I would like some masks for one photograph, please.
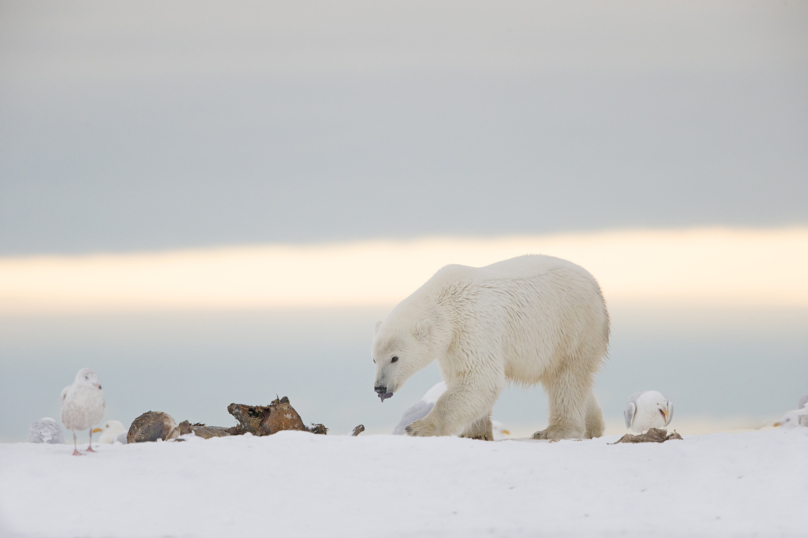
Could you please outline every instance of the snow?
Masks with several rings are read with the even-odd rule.
[[[563,536],[695,537],[700,536],[808,536],[808,428],[690,436],[663,444],[611,445],[617,435],[589,441],[512,441],[486,442],[455,438],[415,438],[389,435],[325,436],[286,431],[267,437],[250,436],[130,445],[97,445],[98,453],[74,458],[68,445],[0,444],[0,536],[164,537],[169,536],[217,537],[312,536],[390,537]]]

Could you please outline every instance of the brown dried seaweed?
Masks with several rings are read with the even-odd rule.
[[[215,437],[221,437],[235,435],[239,435],[233,432],[234,428],[228,428],[213,426],[207,426],[201,423],[190,424],[187,420],[180,423],[177,427],[177,431],[178,435],[185,435],[193,432],[195,436],[205,439],[209,439]]]
[[[666,429],[651,428],[646,433],[638,435],[626,434],[614,443],[608,443],[612,445],[622,443],[647,443],[651,442],[658,443],[662,443],[671,440],[682,440],[682,436],[675,431],[670,434],[668,434]]]

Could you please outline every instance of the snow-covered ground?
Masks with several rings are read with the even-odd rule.
[[[483,442],[452,438],[415,438],[381,435],[323,436],[287,431],[263,439],[249,436],[185,442],[100,446],[97,454],[74,458],[68,445],[0,444],[0,536],[130,537],[401,536],[509,536],[681,536],[808,536],[808,427],[787,431],[777,430],[686,436],[684,440],[655,444],[608,446],[617,436],[588,441],[517,441]]]

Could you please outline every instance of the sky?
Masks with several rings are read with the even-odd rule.
[[[235,247],[150,253],[54,256],[0,259],[0,314],[30,315],[77,312],[117,312],[158,310],[350,307],[388,307],[399,302],[445,265],[458,264],[478,267],[526,254],[549,254],[576,262],[597,276],[600,286],[611,304],[722,307],[808,307],[808,228],[767,230],[693,229],[674,231],[633,231],[490,238],[430,238],[411,241],[361,242],[320,245]]]
[[[0,387],[0,440],[19,440],[33,420],[58,414],[58,394],[84,365],[94,367],[108,392],[108,416],[128,424],[139,412],[159,408],[182,418],[228,426],[227,403],[265,403],[280,393],[299,403],[303,417],[347,432],[361,421],[373,432],[391,428],[406,407],[439,379],[435,366],[413,378],[402,394],[380,406],[373,393],[369,352],[374,322],[447,262],[482,265],[527,252],[567,257],[591,271],[602,285],[614,321],[610,357],[596,388],[609,424],[617,424],[629,393],[652,386],[674,397],[679,420],[701,418],[759,424],[794,406],[808,379],[808,204],[808,3],[763,1],[373,2],[0,1]],[[508,390],[494,412],[505,423],[538,429],[547,414],[542,391]]]
[[[492,236],[635,228],[672,228],[708,226],[775,227],[808,224],[808,20],[805,2],[357,2],[344,2],[0,2],[0,255],[144,251],[266,243],[290,244],[431,236]]]

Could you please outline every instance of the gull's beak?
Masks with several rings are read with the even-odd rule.
[[[781,422],[777,422],[772,426],[777,427],[781,427],[782,425],[782,423]]]
[[[659,410],[662,414],[665,420],[666,425],[668,421],[668,415],[667,410],[663,409],[660,408]]]
[[[93,387],[94,386],[99,389],[101,389],[101,385],[98,383],[93,383]]]
[[[92,430],[92,433],[98,433],[102,431],[102,429],[100,428],[96,428]]]
[[[501,433],[506,435],[510,435],[510,434],[509,430],[503,429],[501,432]]]

